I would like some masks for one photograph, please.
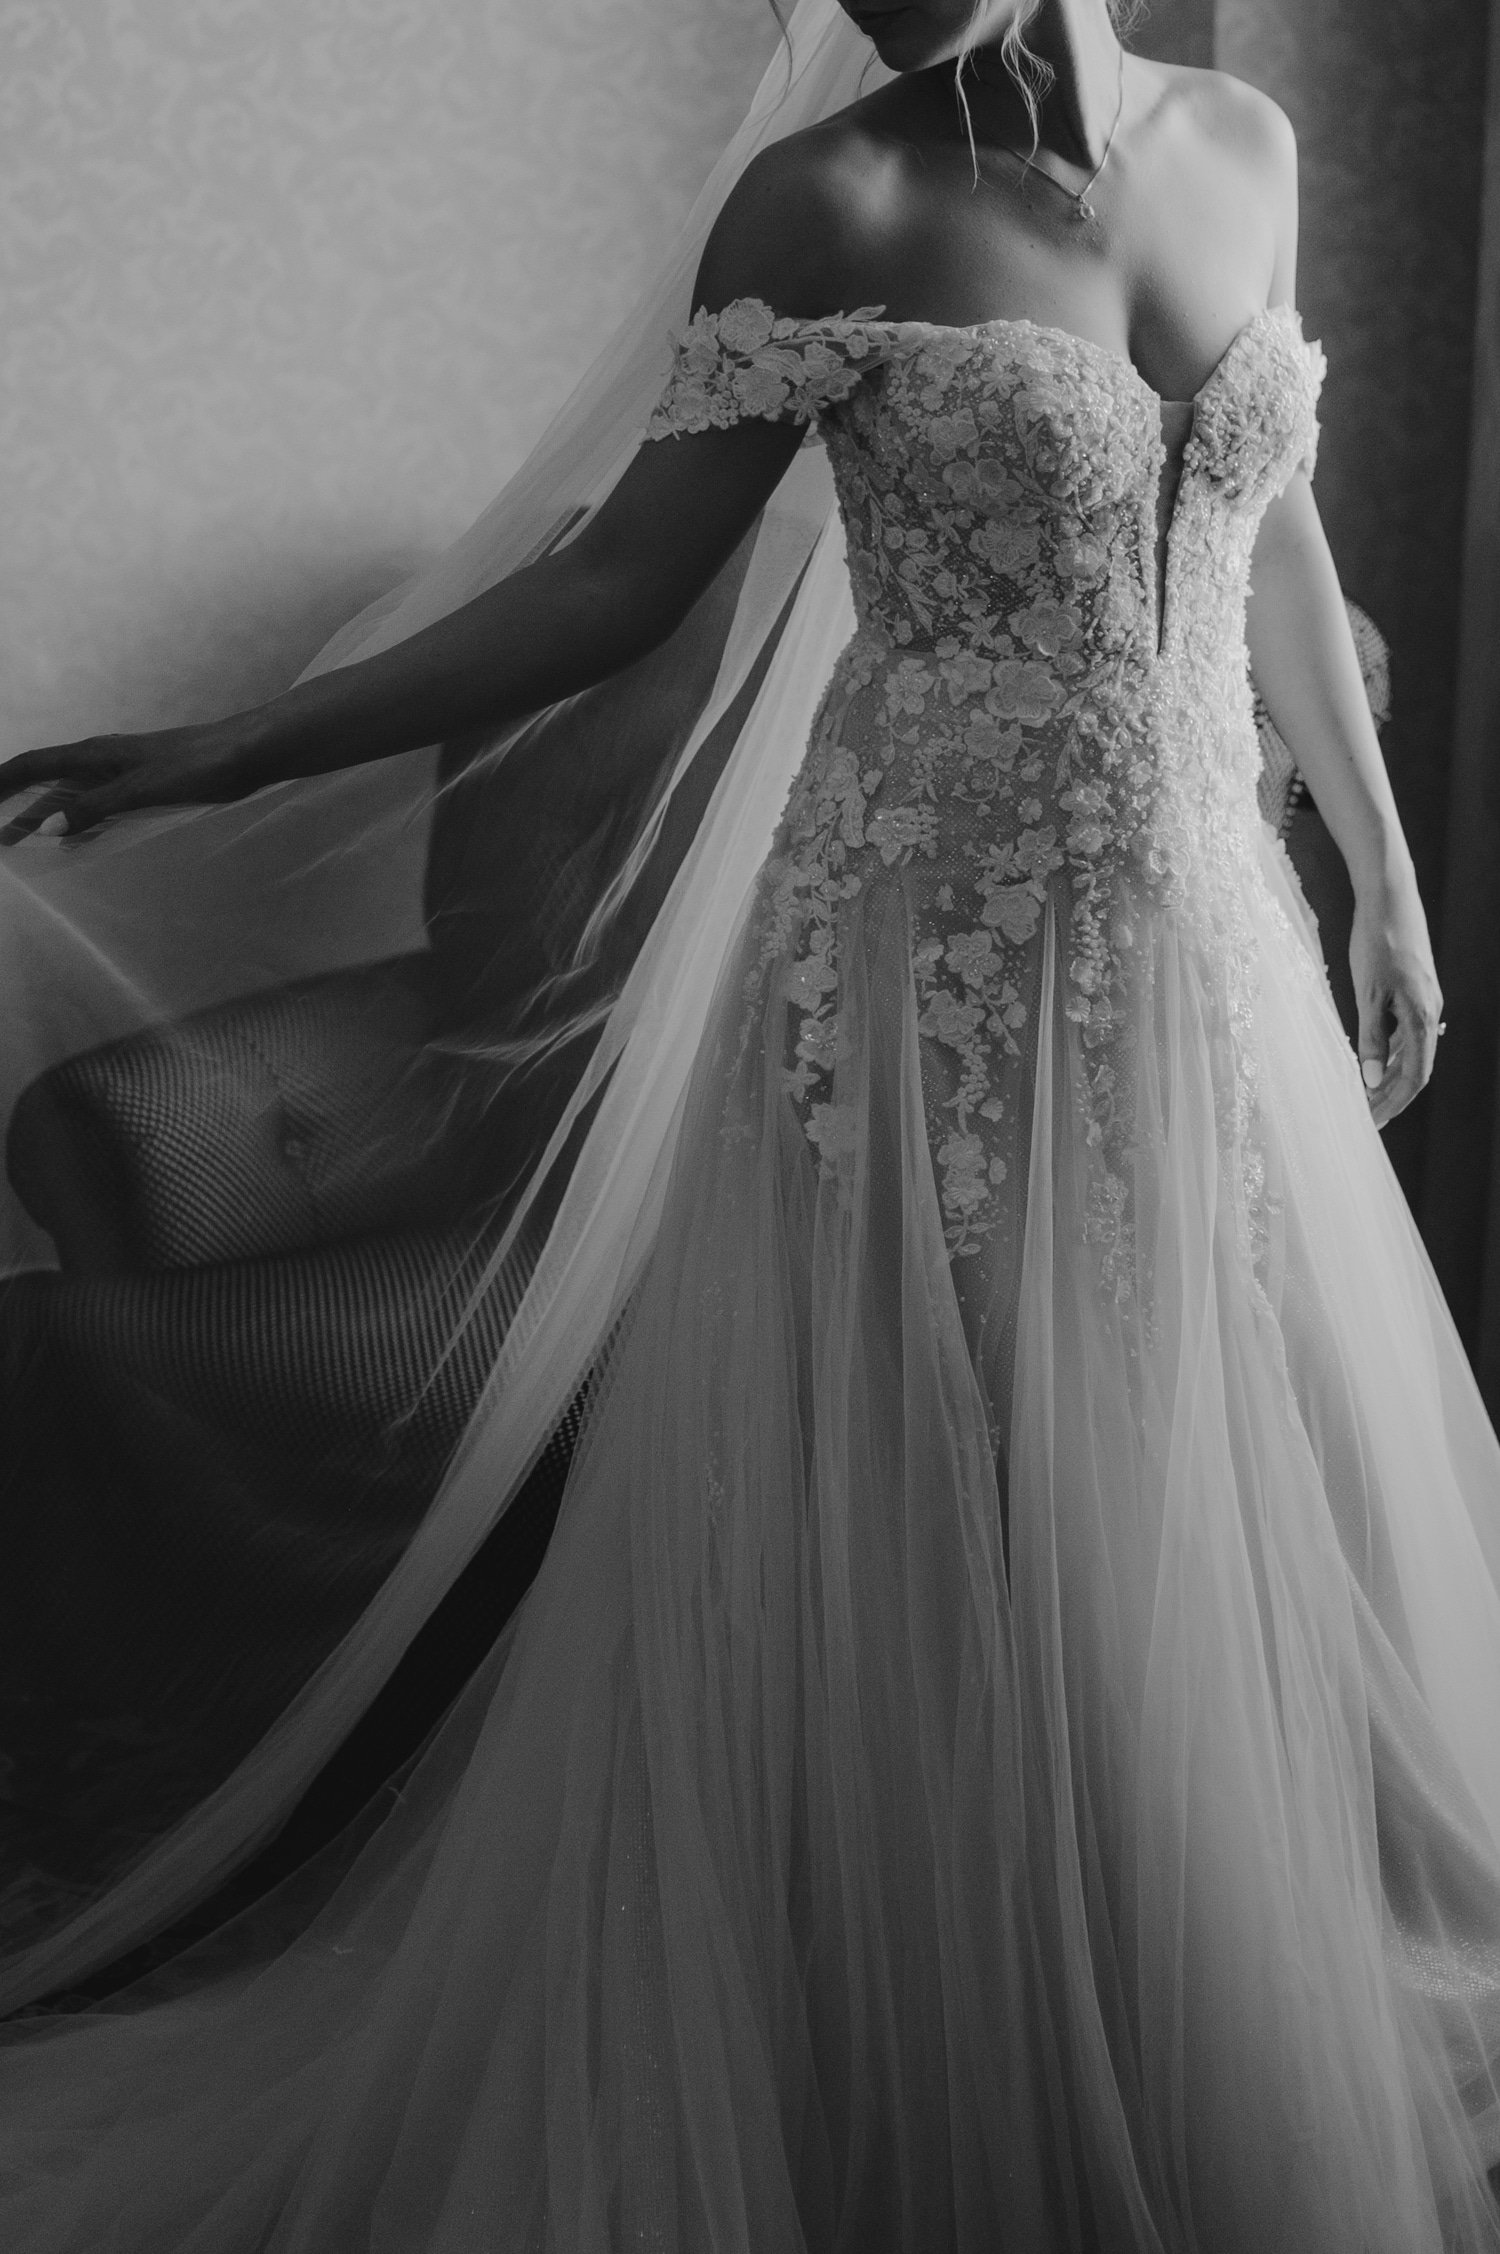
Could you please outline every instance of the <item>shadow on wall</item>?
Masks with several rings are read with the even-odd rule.
[[[76,572],[69,596],[85,626],[63,673],[41,643],[6,669],[2,752],[88,735],[208,720],[262,703],[287,687],[340,626],[423,567],[432,549],[341,527],[318,526],[274,548],[236,537],[230,527],[208,526],[174,550],[134,566],[129,610],[109,605],[107,588]]]
[[[182,710],[211,716],[265,700],[286,688],[338,628],[424,567],[433,551],[412,545],[372,542],[367,548],[342,537],[273,554],[236,555],[223,539],[204,539],[199,552],[182,557],[158,612],[138,620],[137,646],[159,686]]]

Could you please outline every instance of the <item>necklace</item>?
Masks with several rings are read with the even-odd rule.
[[[1034,169],[1072,202],[1071,220],[1087,222],[1097,218],[1096,208],[1089,198],[1108,161],[1119,126],[1123,110],[1124,47],[1119,47],[1117,101],[1114,116],[1099,162],[1080,190],[1073,190],[1042,166],[1034,152],[1027,156],[1005,144],[997,144],[1007,154],[1015,158],[1027,170]]]

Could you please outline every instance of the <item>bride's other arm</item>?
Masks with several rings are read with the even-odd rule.
[[[43,785],[0,835],[11,843],[42,828],[80,836],[117,814],[166,805],[232,801],[274,783],[384,758],[476,728],[497,727],[592,686],[643,657],[671,634],[742,540],[788,467],[804,433],[796,422],[751,419],[658,444],[643,445],[597,513],[572,540],[389,650],[306,681],[260,707],[209,723],[137,735],[111,735],[26,752],[0,766],[0,797]],[[759,166],[739,184],[708,245],[694,302],[716,308],[741,295],[761,295],[795,313],[809,286],[803,231],[791,224],[787,170]]]
[[[1247,626],[1252,669],[1259,692],[1305,778],[1348,867],[1356,900],[1349,955],[1359,1013],[1359,1054],[1374,1122],[1382,1127],[1411,1101],[1431,1076],[1441,1012],[1441,996],[1423,907],[1371,714],[1336,572],[1308,477],[1300,468],[1266,514],[1255,549]],[[1288,136],[1279,195],[1277,258],[1270,303],[1294,302],[1296,239],[1295,152]]]

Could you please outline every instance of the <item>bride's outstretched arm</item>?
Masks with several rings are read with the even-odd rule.
[[[113,816],[160,806],[231,801],[278,782],[377,760],[480,728],[502,726],[604,681],[667,640],[736,549],[782,478],[805,433],[801,421],[755,416],[640,449],[596,514],[573,539],[382,654],[329,671],[252,710],[181,729],[103,736],[31,750],[0,764],[0,802],[29,788],[36,793],[0,830],[1,845],[46,829],[80,837]],[[741,296],[758,296],[790,313],[820,314],[844,302],[838,279],[827,276],[833,217],[813,196],[805,162],[782,143],[752,162],[715,221],[698,275],[693,304],[716,309]]]
[[[1375,731],[1334,565],[1307,477],[1300,472],[1268,512],[1256,546],[1248,627],[1252,667],[1259,691],[1304,776],[1349,869],[1356,905],[1349,955],[1360,1016],[1359,1048],[1373,1116],[1381,1127],[1408,1103],[1431,1075],[1442,1001],[1416,878]]]
[[[43,785],[0,836],[9,843],[44,826],[80,835],[113,815],[149,807],[234,800],[272,783],[387,757],[479,726],[498,726],[587,688],[640,658],[670,635],[737,546],[776,486],[803,436],[795,423],[750,422],[703,432],[670,446],[644,446],[595,516],[572,541],[382,654],[310,679],[259,708],[206,724],[139,735],[112,735],[26,752],[0,766],[0,797]]]

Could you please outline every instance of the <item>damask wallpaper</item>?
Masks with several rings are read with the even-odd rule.
[[[646,275],[743,108],[777,37],[767,0],[81,0],[0,0],[0,752],[92,731],[180,721],[251,701],[286,682],[340,621],[462,527],[503,480]]]

